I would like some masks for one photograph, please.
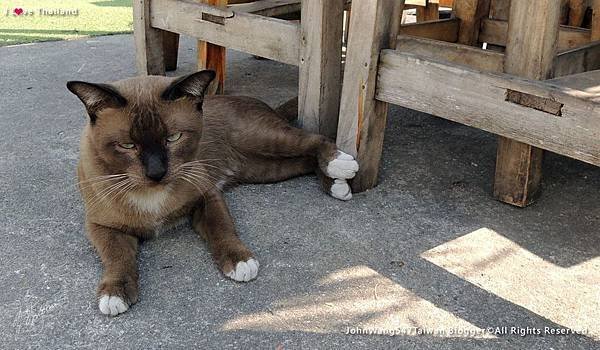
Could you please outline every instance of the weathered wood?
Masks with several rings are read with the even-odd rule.
[[[442,60],[471,67],[479,70],[500,73],[504,71],[504,54],[496,52],[459,44],[449,43],[434,40],[405,36],[398,36],[396,47],[397,50],[435,59],[436,60]]]
[[[418,6],[416,9],[416,16],[417,22],[430,21],[439,19],[439,4],[438,0],[427,0],[425,6]]]
[[[554,60],[554,72],[553,77],[560,77],[588,71],[600,69],[600,42],[594,42],[594,43],[575,49],[563,52],[557,55]]]
[[[299,65],[300,38],[298,25],[284,20],[244,13],[233,13],[229,11],[216,12],[213,7],[205,4],[171,0],[153,0],[150,5],[152,14],[151,25],[157,28],[181,34],[189,35],[204,41],[209,40],[214,44],[242,51],[259,56],[294,65]],[[221,14],[224,24],[217,24],[207,20],[202,20],[202,13]]]
[[[569,23],[568,21],[569,26],[581,27],[583,23],[585,14],[587,7],[587,0],[569,0]]]
[[[550,78],[553,70],[553,61],[557,51],[560,11],[560,3],[554,0],[540,0],[535,2],[513,1],[510,9],[505,61],[505,72],[511,74],[531,79],[542,80]],[[535,200],[539,192],[541,183],[541,171],[543,156],[543,149],[532,147],[531,143],[523,143],[510,138],[499,137],[497,153],[496,170],[494,186],[494,196],[503,202],[522,207],[527,206]]]
[[[304,129],[334,138],[337,130],[337,116],[339,112],[339,102],[341,90],[341,58],[343,23],[344,0],[312,0],[302,2],[301,17],[301,38],[299,74],[299,122]]]
[[[199,40],[197,42],[197,64],[198,70],[210,69],[215,71],[216,75],[215,79],[211,83],[207,90],[207,94],[222,94],[224,91],[226,55],[226,47],[215,45],[207,41]],[[227,0],[200,0],[200,2],[209,5],[213,6],[226,11],[228,2]],[[202,18],[205,18],[203,13]]]
[[[479,38],[480,41],[499,46],[506,46],[508,30],[508,22],[499,20],[487,19],[482,20],[482,26]],[[591,33],[589,29],[578,28],[565,26],[561,26],[558,39],[558,50],[561,51],[572,49],[590,43]]]
[[[459,20],[455,18],[446,19],[435,21],[405,24],[400,27],[399,34],[425,38],[449,42],[456,42],[458,39]]]
[[[490,4],[490,8],[489,17],[493,19],[502,20],[507,21],[509,16],[509,12],[511,0],[491,0]]]
[[[357,157],[360,166],[360,170],[352,181],[351,186],[354,192],[359,192],[376,186],[382,149],[388,107],[387,103],[374,99],[378,65],[378,60],[381,49],[393,47],[397,37],[404,1],[390,0],[355,0],[352,5],[355,15],[351,17],[351,28],[360,28],[350,33],[348,48],[348,52],[353,54],[348,55],[345,68],[339,117],[337,144],[340,149]]]
[[[460,21],[458,37],[458,42],[462,44],[474,46],[478,44],[481,21],[483,19],[489,15],[490,0],[455,0],[453,7],[453,11],[455,15]]]
[[[600,0],[592,0],[592,14],[591,37],[591,41],[599,41],[600,39]]]
[[[568,81],[559,86],[559,82],[530,80],[506,74],[485,73],[477,70],[395,50],[382,50],[377,81],[376,99],[382,101],[421,111],[529,144],[600,166],[600,101],[593,101],[591,94],[566,88]],[[542,111],[533,104],[528,106],[507,100],[509,91],[530,95],[546,101],[561,105],[560,116],[556,115],[556,109],[550,109],[546,112]]]
[[[163,47],[164,53],[165,67],[166,71],[172,71],[177,69],[178,56],[179,38],[179,34],[163,31]]]
[[[246,3],[234,4],[229,5],[229,9],[235,12],[245,12],[268,17],[275,17],[300,11],[301,7],[301,0],[260,0]]]
[[[163,40],[164,31],[155,28],[151,25],[150,10],[150,0],[133,0],[133,18],[134,38],[136,50],[136,66],[138,75],[165,75],[165,64]]]
[[[582,73],[566,76],[544,81],[547,83],[568,89],[569,94],[573,96],[577,96],[579,99],[600,104],[600,70],[593,71]]]

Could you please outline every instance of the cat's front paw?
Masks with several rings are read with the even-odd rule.
[[[352,194],[351,189],[349,185],[345,179],[335,179],[332,185],[331,186],[330,192],[331,196],[335,198],[340,200],[347,201],[351,199],[352,198]]]
[[[109,282],[105,281],[101,282],[98,288],[98,306],[101,313],[107,315],[116,316],[127,311],[131,305],[137,302],[137,282],[129,278],[127,282],[115,282],[113,281]]]
[[[228,272],[223,271],[226,276],[236,281],[243,282],[247,282],[257,277],[259,268],[259,264],[257,260],[253,258],[251,258],[246,261],[240,261]]]
[[[336,179],[350,179],[354,177],[359,169],[359,166],[354,157],[350,155],[338,150],[335,155],[333,159],[328,162],[326,169],[326,175],[331,178]]]

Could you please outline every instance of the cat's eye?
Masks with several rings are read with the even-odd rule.
[[[180,139],[183,133],[179,132],[168,136],[166,139],[169,142],[174,142]]]
[[[131,143],[119,143],[119,146],[122,148],[127,149],[131,149],[135,148],[135,144]]]

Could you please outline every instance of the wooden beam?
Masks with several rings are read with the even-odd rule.
[[[502,20],[507,21],[508,19],[511,0],[491,0],[490,5],[490,10],[489,17],[493,19]]]
[[[300,11],[301,7],[301,0],[260,0],[256,1],[229,5],[229,9],[235,12],[245,12],[268,17],[275,17]]]
[[[390,0],[354,0],[352,4],[354,14],[359,14],[351,17],[351,28],[361,29],[351,31],[348,46],[348,52],[353,54],[348,55],[345,67],[338,127],[337,144],[340,149],[356,157],[360,165],[360,169],[350,185],[355,193],[374,187],[377,181],[385,128],[388,104],[374,99],[379,56],[381,49],[393,47],[399,30],[404,1]]]
[[[491,72],[502,73],[504,69],[504,54],[496,52],[459,44],[449,43],[434,40],[405,36],[398,36],[396,49],[403,52],[407,52],[437,60],[446,61],[470,67],[479,70]]]
[[[486,73],[473,69],[394,50],[383,50],[381,54],[377,84],[376,99],[427,113],[513,139],[593,164],[600,166],[600,102],[592,99],[596,95],[565,87],[569,82],[559,86],[559,82],[530,80],[506,74]],[[509,98],[509,93],[521,95],[521,99]],[[600,86],[600,74],[598,74],[596,84]],[[582,80],[573,80],[576,84]],[[558,116],[556,106],[560,112]]]
[[[546,83],[561,87],[571,95],[576,96],[580,99],[585,101],[594,102],[600,105],[600,70],[591,71],[567,76],[544,81]]]
[[[595,70],[600,69],[600,42],[595,42],[588,45],[575,49],[563,52],[557,55],[554,60],[554,72],[553,77],[559,77]]]
[[[301,35],[299,85],[299,122],[304,129],[334,138],[337,130],[337,119],[341,89],[341,58],[342,46],[344,0],[306,0],[302,2],[301,17]]]
[[[207,90],[207,94],[223,94],[224,88],[226,66],[226,47],[215,45],[203,40],[197,40],[197,64],[198,70],[210,69],[215,71],[216,75],[215,79],[211,83]],[[224,10],[227,9],[228,0],[200,0],[201,3],[217,7]]]
[[[299,65],[300,35],[299,26],[288,21],[245,13],[235,13],[231,11],[215,11],[214,7],[200,3],[191,3],[186,1],[166,0],[153,0],[150,5],[152,14],[151,21],[152,27],[187,35],[221,46],[227,47],[288,64]]]
[[[425,6],[418,6],[416,9],[416,16],[417,22],[430,21],[439,19],[439,4],[438,0],[427,0]]]
[[[524,1],[513,1],[510,8],[508,35],[506,47],[505,68],[506,73],[531,79],[542,80],[550,78],[553,70],[553,61],[557,51],[560,11],[560,2],[553,0],[539,0],[534,2]],[[494,196],[500,201],[521,207],[527,206],[536,199],[540,191],[543,150],[535,147],[530,143],[525,143],[506,137],[500,136],[498,144],[495,179],[494,186]]]
[[[406,24],[401,26],[399,30],[399,34],[404,35],[419,37],[449,42],[456,42],[458,39],[459,20],[455,18],[447,19],[427,22]]]
[[[478,45],[481,20],[489,15],[490,0],[455,0],[453,7],[453,11],[455,15],[460,21],[458,37],[458,42],[462,44],[474,46]]]
[[[150,8],[150,0],[133,0],[133,18],[134,38],[136,50],[136,66],[138,75],[165,75],[165,63],[163,37],[164,31],[155,28],[151,25]]]
[[[580,27],[582,26],[584,19],[585,13],[587,9],[587,0],[569,0],[569,20],[568,22],[569,26]]]
[[[591,32],[589,29],[561,26],[560,28],[558,40],[558,50],[561,51],[572,49],[584,45],[589,44],[591,39]],[[486,43],[501,46],[506,46],[508,30],[508,22],[499,20],[487,19],[482,20],[482,27],[479,40]]]

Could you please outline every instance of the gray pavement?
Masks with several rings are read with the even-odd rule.
[[[309,176],[275,184],[237,187],[227,195],[241,238],[255,251],[262,269],[257,280],[247,284],[234,283],[218,273],[202,241],[187,227],[172,230],[143,245],[140,254],[141,293],[139,303],[122,316],[112,318],[101,315],[95,302],[95,288],[101,269],[99,260],[84,235],[82,206],[74,183],[80,131],[86,121],[81,104],[64,86],[67,80],[111,81],[135,75],[133,41],[128,35],[0,48],[0,341],[0,348],[61,348],[219,348],[444,348],[585,349],[598,348],[600,287],[600,211],[599,206],[600,168],[552,154],[547,156],[544,168],[544,194],[538,203],[521,210],[494,201],[491,196],[496,144],[494,135],[398,107],[391,108],[385,142],[380,186],[344,203],[321,194],[315,177]],[[226,93],[256,96],[275,107],[297,93],[297,68],[229,51]],[[185,39],[180,52],[180,75],[194,70],[194,41]],[[489,334],[487,327],[541,328],[542,335]],[[557,336],[544,333],[544,327],[581,329],[587,334]],[[346,335],[347,327],[401,333],[397,335]],[[416,335],[417,328],[433,334]]]

